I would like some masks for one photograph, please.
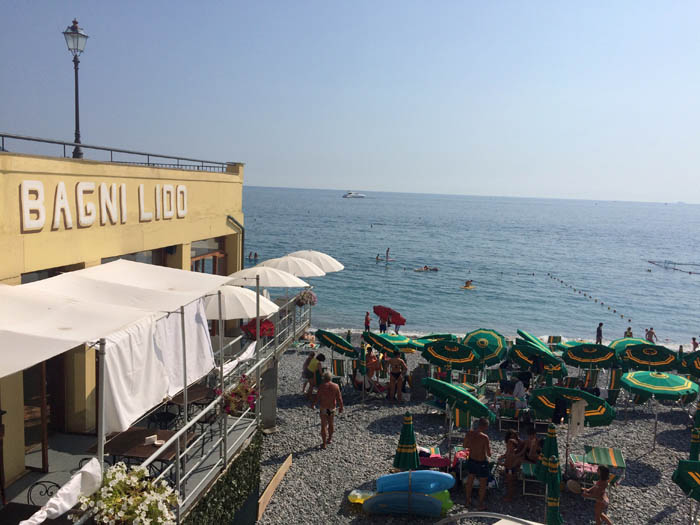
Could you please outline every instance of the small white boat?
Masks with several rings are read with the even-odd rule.
[[[367,196],[365,194],[349,191],[347,193],[343,195],[343,198],[364,198]]]

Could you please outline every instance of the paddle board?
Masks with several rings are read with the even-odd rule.
[[[441,472],[426,470],[422,470],[385,475],[378,478],[376,484],[378,493],[400,491],[409,491],[409,474],[410,476],[410,491],[415,492],[429,494],[450,489],[454,486],[455,480],[453,476],[449,474]]]
[[[469,286],[467,287],[463,286],[459,288],[462,288],[460,289],[468,290],[472,290],[476,288],[475,286]]]
[[[366,500],[363,504],[363,511],[375,514],[409,514],[433,517],[440,517],[443,505],[440,500],[429,495],[412,492],[387,492],[380,493]]]

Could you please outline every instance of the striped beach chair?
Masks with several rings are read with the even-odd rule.
[[[346,381],[347,376],[346,371],[346,364],[344,359],[332,359],[331,364],[331,372],[332,376],[331,380],[335,383],[342,388]]]
[[[579,388],[581,384],[581,382],[580,378],[573,376],[567,376],[563,381],[563,386],[567,388]]]
[[[499,367],[497,368],[490,368],[486,370],[486,380],[487,384],[499,384],[501,380],[506,379],[507,377],[505,371]]]
[[[595,388],[597,385],[599,373],[599,369],[590,369],[586,371],[582,387],[587,388]]]
[[[616,404],[620,391],[620,380],[623,374],[623,370],[619,368],[615,368],[610,370],[610,374],[608,385],[608,396],[607,401],[612,407]]]

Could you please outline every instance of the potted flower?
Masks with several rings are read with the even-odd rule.
[[[317,297],[315,293],[310,289],[306,289],[300,293],[297,298],[296,303],[297,306],[301,306],[308,305],[315,306],[317,303]]]
[[[237,385],[223,395],[223,408],[226,413],[230,415],[235,415],[240,414],[248,408],[254,410],[258,395],[257,392],[246,375],[241,375]],[[215,391],[219,395],[223,392],[219,389]]]
[[[120,462],[107,469],[103,478],[101,488],[88,497],[82,496],[79,502],[79,512],[70,516],[73,522],[77,522],[85,512],[90,513],[95,523],[127,524],[146,524],[150,523],[169,524],[175,524],[176,520],[173,508],[178,502],[177,495],[165,480],[155,482],[149,478],[147,469],[140,467],[128,470],[124,463]]]

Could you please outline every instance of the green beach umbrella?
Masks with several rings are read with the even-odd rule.
[[[564,523],[559,511],[561,472],[559,465],[559,456],[555,425],[550,423],[539,458],[539,462],[535,465],[535,472],[537,479],[546,484],[546,525],[560,525]]]
[[[617,471],[626,469],[626,464],[624,457],[619,449],[603,447],[596,447],[585,445],[584,448],[583,462],[586,463],[605,466],[612,470],[616,470]]]
[[[690,353],[684,354],[680,361],[680,366],[679,371],[682,371],[684,373],[690,374],[696,377],[700,377],[700,351],[696,351]]]
[[[517,330],[518,335],[524,340],[536,346],[538,346],[548,351],[550,351],[548,346],[541,340],[528,332],[521,330]]]
[[[697,501],[700,501],[700,461],[684,460],[680,460],[677,468],[672,475],[672,479],[681,489],[687,496]]]
[[[325,346],[343,355],[353,358],[357,358],[358,356],[357,350],[345,339],[329,331],[319,329],[314,333],[321,345]]]
[[[432,342],[440,340],[447,340],[454,341],[458,339],[455,335],[448,333],[433,333],[420,337],[418,340],[422,342]]]
[[[505,338],[499,333],[494,330],[481,328],[474,331],[467,333],[463,339],[462,344],[468,346],[477,350],[480,354],[484,363],[489,366],[500,363],[505,357],[507,353],[507,346]]]
[[[409,353],[413,353],[418,349],[422,349],[422,345],[415,344],[413,340],[406,336],[397,334],[380,334],[384,339],[392,343],[402,352]]]
[[[616,355],[615,351],[604,345],[590,343],[568,342],[565,344],[576,343],[564,348],[562,359],[566,364],[585,369],[606,369],[610,368],[617,363]]]
[[[621,386],[633,394],[639,395],[648,398],[653,396],[657,399],[677,400],[684,396],[697,396],[699,388],[697,384],[679,375],[660,372],[640,371],[624,373],[621,379]]]
[[[362,336],[364,340],[374,348],[381,352],[394,356],[400,355],[400,349],[392,342],[383,336],[383,334],[378,334],[371,332],[363,332]]]
[[[394,459],[393,466],[402,470],[410,470],[417,469],[419,465],[419,458],[417,450],[415,435],[412,420],[412,415],[407,411],[404,416],[404,420],[396,452]]]
[[[653,370],[660,371],[673,370],[679,365],[678,360],[675,352],[661,345],[644,344],[628,345],[623,352],[619,356],[625,368],[630,369]]]
[[[568,373],[562,361],[556,356],[544,345],[537,345],[525,340],[517,339],[515,345],[512,346],[508,354],[508,358],[523,367],[530,368],[538,358],[543,364],[544,370],[551,381],[551,377],[565,377]]]
[[[454,384],[432,378],[424,378],[422,381],[423,386],[431,393],[440,400],[445,401],[456,408],[470,413],[474,417],[484,417],[490,420],[492,423],[496,421],[496,415],[484,404],[471,393],[469,387],[458,384]]]
[[[555,386],[551,387],[545,387],[532,390],[529,403],[539,419],[551,419],[554,413],[555,406],[558,399],[565,399],[567,403],[566,421],[568,421],[571,406],[575,401],[584,400],[587,404],[585,411],[585,425],[593,427],[609,425],[614,420],[616,413],[615,409],[609,405],[606,401],[594,395],[582,390]]]
[[[690,452],[689,459],[691,460],[698,461],[700,458],[700,428],[696,427],[692,428],[691,439]]]
[[[633,345],[646,344],[650,344],[649,342],[643,339],[637,338],[623,338],[612,341],[608,346],[619,354],[623,352],[628,346]]]
[[[366,361],[366,350],[364,345],[360,345],[358,352],[358,369],[359,373],[363,376],[367,374]]]
[[[482,362],[480,353],[473,348],[461,344],[455,341],[440,340],[425,345],[422,351],[422,357],[432,364],[452,370],[460,370],[477,369],[481,367]]]

